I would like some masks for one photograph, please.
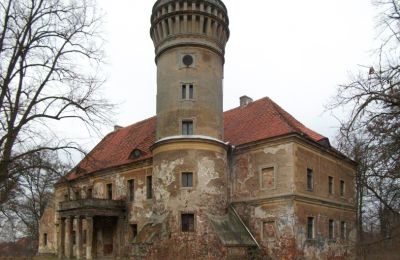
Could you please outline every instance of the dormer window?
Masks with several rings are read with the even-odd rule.
[[[131,159],[136,159],[142,156],[143,152],[139,149],[134,149],[131,153],[129,157]]]

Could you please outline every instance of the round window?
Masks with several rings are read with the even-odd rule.
[[[188,67],[192,65],[194,61],[193,57],[191,56],[193,55],[184,55],[183,59],[182,60],[183,64]]]

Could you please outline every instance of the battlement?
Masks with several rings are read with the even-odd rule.
[[[153,12],[151,18],[151,26],[150,33],[155,46],[156,57],[168,49],[180,46],[199,46],[207,48],[223,56],[224,56],[226,44],[229,38],[229,20],[225,5],[219,0],[158,0],[153,7]]]

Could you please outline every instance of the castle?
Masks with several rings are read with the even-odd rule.
[[[267,97],[256,101],[246,96],[241,97],[238,108],[223,112],[223,82],[225,46],[229,38],[229,21],[226,7],[221,0],[157,0],[151,16],[151,36],[155,46],[157,73],[157,116],[126,127],[117,127],[100,142],[69,174],[55,185],[54,200],[48,206],[41,220],[39,254],[57,254],[60,259],[258,259],[343,259],[352,256],[356,234],[356,220],[354,182],[356,164],[331,146],[328,139],[306,127]]]

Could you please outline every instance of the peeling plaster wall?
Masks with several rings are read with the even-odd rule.
[[[293,143],[281,143],[283,144],[267,145],[260,148],[248,150],[234,155],[232,166],[232,201],[241,201],[248,200],[263,199],[274,196],[291,193],[294,189],[293,184],[294,161],[293,154]],[[262,187],[262,168],[274,168],[274,180],[273,187],[265,188]]]

